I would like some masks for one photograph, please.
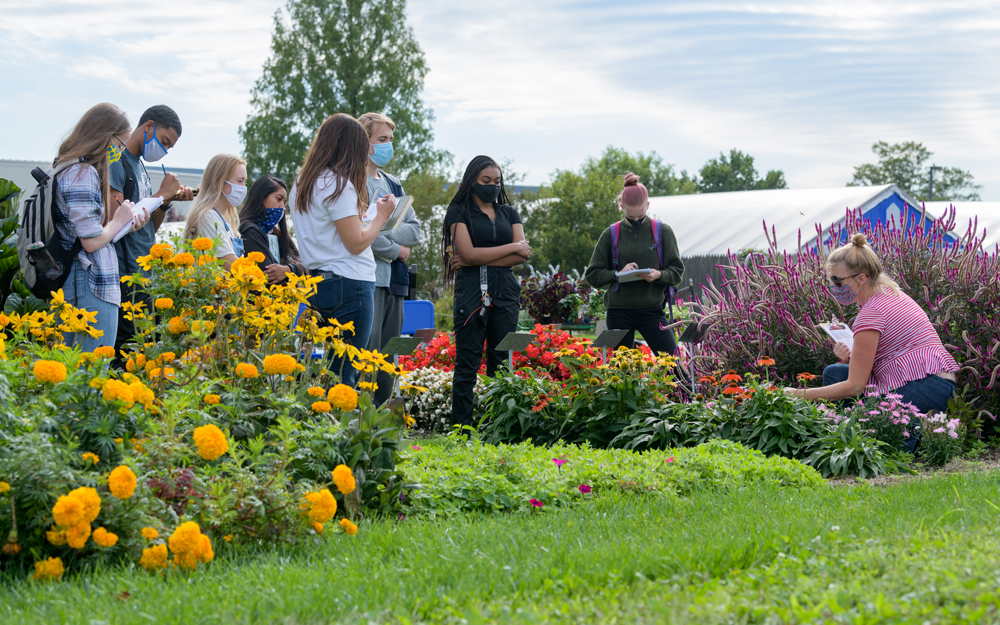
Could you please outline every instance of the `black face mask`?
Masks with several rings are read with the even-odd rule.
[[[485,203],[492,203],[496,200],[500,193],[501,185],[485,184],[476,183],[473,189],[476,196]]]
[[[644,222],[645,218],[645,216],[643,216],[643,217],[636,220],[631,218],[626,217],[627,221],[631,224],[633,228],[637,228]]]

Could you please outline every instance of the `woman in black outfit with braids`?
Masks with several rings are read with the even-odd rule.
[[[455,279],[454,320],[456,344],[456,360],[453,384],[453,423],[463,425],[473,425],[473,395],[476,377],[482,357],[484,339],[487,345],[487,375],[492,376],[505,360],[505,354],[495,348],[506,335],[516,329],[520,305],[520,286],[511,268],[530,259],[531,249],[525,239],[520,215],[509,203],[499,165],[488,156],[477,156],[468,165],[458,190],[450,204],[443,225],[443,252],[446,282]]]

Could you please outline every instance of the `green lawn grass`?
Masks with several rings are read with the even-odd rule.
[[[308,546],[219,555],[209,567],[192,575],[153,576],[131,568],[72,575],[61,583],[48,585],[9,579],[0,584],[0,623],[201,623],[456,622],[762,623],[795,622],[894,623],[999,623],[1000,550],[998,474],[994,472],[939,477],[884,487],[859,486],[802,490],[760,487],[719,493],[703,492],[681,499],[612,493],[589,505],[529,514],[467,515],[454,520],[415,519],[362,523],[357,537],[331,536]]]

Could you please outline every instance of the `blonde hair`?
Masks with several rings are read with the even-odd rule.
[[[370,139],[375,125],[378,123],[386,124],[390,129],[394,131],[396,127],[395,123],[388,117],[382,114],[370,112],[362,115],[356,119],[364,128]]]
[[[110,195],[108,148],[112,145],[115,136],[132,129],[127,116],[119,107],[111,103],[101,103],[92,107],[82,116],[68,136],[61,143],[55,163],[57,165],[68,162],[77,162],[82,158],[84,163],[93,167],[97,172],[103,201],[107,201]],[[110,211],[105,208],[102,215],[102,225],[106,225],[110,219]]]
[[[195,238],[201,221],[208,211],[214,209],[224,195],[224,186],[228,179],[234,175],[239,165],[246,165],[246,161],[238,156],[227,154],[218,154],[211,159],[205,169],[201,182],[201,190],[193,203],[185,223],[184,238],[189,239]],[[223,212],[222,216],[230,228],[229,236],[238,238],[242,237],[239,231],[240,221],[240,212],[238,207],[230,206],[228,210]]]
[[[870,282],[873,295],[877,291],[890,290],[898,295],[900,291],[899,285],[884,273],[882,263],[871,247],[868,245],[866,235],[859,233],[855,233],[848,243],[828,254],[826,267],[828,271],[836,264],[843,263],[852,274],[863,274],[867,276]]]

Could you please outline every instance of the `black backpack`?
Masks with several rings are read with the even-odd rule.
[[[33,294],[40,299],[48,299],[52,293],[62,287],[82,246],[80,239],[76,238],[69,250],[64,248],[60,234],[55,227],[57,223],[70,225],[58,207],[58,193],[56,175],[66,169],[84,160],[83,157],[75,162],[65,162],[45,171],[37,167],[30,172],[37,183],[36,189],[21,202],[18,217],[19,226],[17,244],[19,262],[24,278],[24,282]]]

